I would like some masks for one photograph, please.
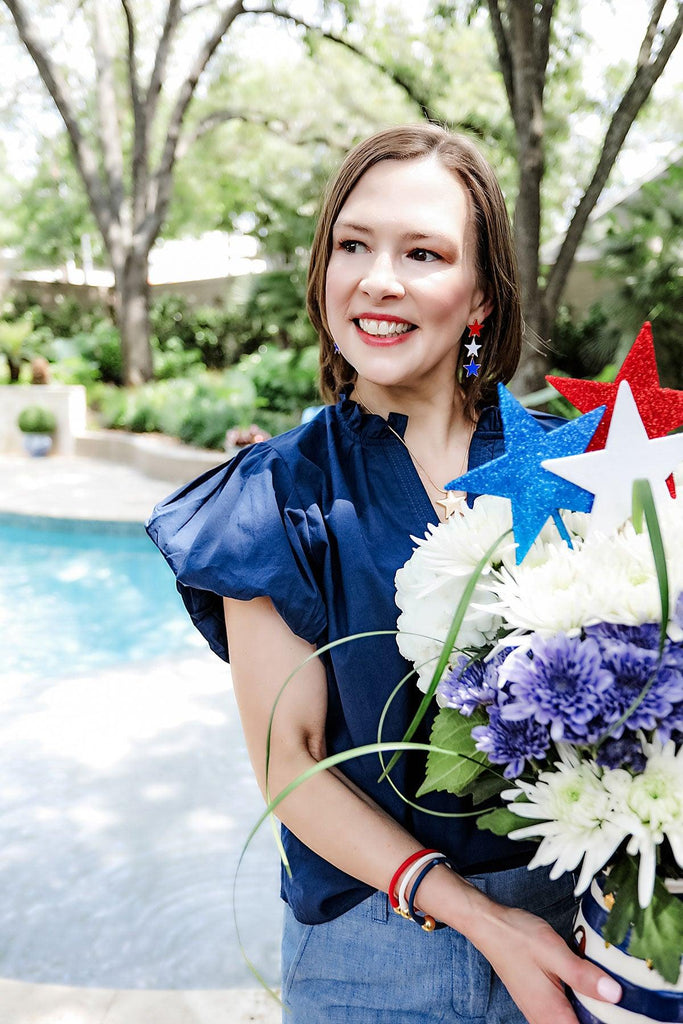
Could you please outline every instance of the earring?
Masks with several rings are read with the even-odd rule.
[[[337,343],[335,341],[333,347],[335,353],[338,354],[340,353],[340,349]]]
[[[479,351],[482,346],[479,340],[480,334],[484,325],[477,320],[468,325],[469,335],[470,340],[465,347],[466,352],[470,359],[469,363],[464,364],[464,369],[468,378],[478,376],[481,367],[481,363],[476,363],[475,358],[479,355]]]

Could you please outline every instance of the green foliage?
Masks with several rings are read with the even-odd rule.
[[[523,827],[528,822],[517,815],[507,806],[496,808],[479,816],[477,820],[477,827],[482,830],[488,830],[499,836],[506,836],[517,828]]]
[[[302,350],[280,349],[274,345],[263,345],[254,353],[245,357],[239,365],[252,382],[262,406],[273,411],[287,413],[301,410],[305,407],[320,401],[317,387],[318,357],[317,345]]]
[[[4,319],[0,320],[0,355],[4,355],[8,366],[10,383],[17,383],[19,379],[22,363],[32,358],[33,350],[29,348],[29,342],[32,338],[34,333],[34,326],[30,316],[24,316],[16,320]]]
[[[425,780],[418,792],[418,796],[435,791],[445,791],[458,795],[483,771],[488,762],[486,754],[476,749],[471,733],[473,727],[485,723],[486,717],[480,709],[476,709],[472,716],[466,717],[456,710],[449,708],[441,708],[434,722],[429,742],[434,746],[454,752],[447,754],[432,751],[428,754]]]
[[[617,282],[617,299],[614,317],[629,347],[643,321],[651,320],[661,385],[677,388],[683,387],[683,276],[680,269],[683,262],[683,163],[670,167],[665,175],[645,185],[628,204],[613,213],[606,241],[606,255],[602,269],[603,273]]]
[[[594,378],[599,374],[615,359],[620,339],[620,332],[613,322],[607,310],[596,302],[584,318],[577,321],[566,306],[561,306],[552,332],[551,353],[555,374],[583,378]]]
[[[253,417],[256,404],[256,394],[248,378],[236,369],[217,373],[205,373],[200,377],[162,381],[127,389],[104,387],[97,390],[94,401],[103,427],[129,430],[136,432],[160,432],[176,437],[185,442],[203,447],[222,449],[226,430],[231,427],[249,423]]]
[[[675,984],[678,978],[683,952],[683,903],[678,896],[669,893],[661,880],[656,877],[653,897],[647,908],[641,908],[638,901],[638,866],[632,857],[622,856],[607,876],[604,892],[613,894],[614,902],[603,931],[604,941],[617,945],[623,942],[631,929],[628,951],[634,956],[652,961],[654,967],[668,982]]]
[[[22,432],[27,433],[52,434],[56,429],[56,418],[51,410],[39,405],[26,406],[19,414],[17,421],[17,425]]]

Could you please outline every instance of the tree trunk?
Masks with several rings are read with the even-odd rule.
[[[117,298],[116,305],[117,322],[120,329],[124,371],[124,385],[138,385],[152,379],[153,371],[150,341],[150,319],[149,315],[150,299],[148,279],[148,253],[128,252],[122,266],[115,271]]]

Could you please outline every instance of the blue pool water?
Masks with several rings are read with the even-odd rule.
[[[0,628],[3,671],[55,676],[78,674],[122,663],[187,652],[205,646],[184,611],[171,572],[139,524],[81,522],[34,517],[0,516]]]

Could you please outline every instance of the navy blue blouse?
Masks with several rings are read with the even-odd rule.
[[[414,551],[411,535],[420,536],[438,519],[408,452],[380,417],[363,413],[356,403],[343,397],[335,407],[325,407],[313,420],[272,440],[252,445],[229,462],[176,491],[156,507],[146,528],[176,574],[178,589],[194,622],[219,657],[228,658],[221,596],[245,600],[267,595],[293,632],[316,646],[360,632],[395,629],[398,612],[394,596],[394,575]],[[394,636],[354,640],[322,655],[328,684],[327,749],[329,754],[376,741],[379,717],[393,688],[411,668],[399,653]],[[377,756],[366,756],[344,763],[344,773],[400,822],[426,847],[443,850],[463,875],[511,866],[528,860],[531,848],[477,829],[473,818],[442,818],[409,808],[386,781],[379,784],[380,765]],[[292,878],[282,875],[282,894],[299,920],[313,925],[336,917],[367,897],[373,890],[323,860],[283,827],[283,840],[292,868]],[[491,406],[482,412],[470,446],[469,469],[504,453],[499,410]],[[383,729],[383,740],[400,740],[421,696],[410,681],[393,701]],[[424,776],[424,755],[404,754],[391,775],[399,790],[412,800]],[[442,811],[468,810],[470,804],[439,792],[420,799],[421,807]],[[407,416],[391,413],[388,423],[403,437]],[[427,741],[431,722],[424,721],[417,739]]]

